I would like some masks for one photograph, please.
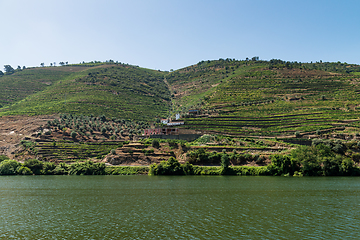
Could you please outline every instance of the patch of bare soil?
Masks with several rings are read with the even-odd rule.
[[[53,120],[58,116],[54,115],[47,115],[45,116],[4,116],[0,117],[0,155],[7,155],[8,157],[13,158],[15,153],[18,148],[19,150],[19,145],[20,141],[26,137],[30,136],[39,130],[41,126],[46,124],[48,120]]]

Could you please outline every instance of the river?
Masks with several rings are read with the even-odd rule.
[[[247,177],[225,176],[63,176],[1,176],[0,181],[0,239],[290,239],[357,239],[359,234],[360,218],[360,178],[356,177]]]

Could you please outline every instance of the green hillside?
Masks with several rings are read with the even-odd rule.
[[[237,61],[229,59],[201,62],[196,65],[179,70],[168,75],[167,80],[172,85],[174,108],[174,112],[179,111],[186,115],[188,109],[201,109],[201,116],[187,116],[185,123],[187,128],[242,135],[256,135],[273,136],[309,133],[313,131],[331,130],[340,127],[353,127],[357,132],[360,101],[359,91],[360,91],[358,74],[360,70],[360,66],[343,63],[310,63],[284,62],[280,60],[264,61]]]
[[[157,118],[168,116],[170,109],[172,114],[181,113],[185,119],[185,128],[245,136],[283,136],[311,134],[341,130],[352,132],[359,131],[360,123],[358,119],[360,104],[360,65],[322,62],[310,63],[287,62],[280,60],[261,61],[256,58],[249,60],[222,59],[210,61],[206,61],[171,72],[162,72],[114,62],[100,62],[51,67],[24,69],[13,74],[0,77],[0,115],[33,115],[63,113],[70,113],[76,115],[103,115],[116,118],[153,121]],[[189,109],[200,109],[200,115],[194,116],[188,114]]]
[[[0,115],[18,114],[36,115],[43,114],[66,113],[89,115],[105,115],[109,117],[117,117],[127,119],[152,120],[156,117],[160,117],[167,116],[170,103],[170,94],[164,80],[163,73],[156,71],[123,64],[85,64],[81,65],[65,66],[60,67],[27,69],[0,78],[0,83],[5,89],[1,94],[4,106],[0,111]]]
[[[60,79],[64,78],[87,68],[83,67],[48,67],[46,68],[37,68],[25,69],[17,72],[11,75],[6,75],[0,78],[0,108],[4,106],[8,106],[17,102],[37,92],[42,91],[53,84]]]

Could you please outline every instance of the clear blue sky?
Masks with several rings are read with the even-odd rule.
[[[360,17],[360,1],[356,0],[225,0],[101,0],[64,0],[60,1],[50,0],[0,0],[0,20],[1,24],[0,47],[0,70],[6,64],[16,66],[39,66],[42,61],[47,65],[53,62],[67,61],[73,63],[96,60],[101,61],[111,59],[148,68],[166,70],[175,69],[194,64],[202,60],[225,58],[243,59],[258,56],[266,61],[275,58],[284,60],[305,62],[316,61],[337,61],[360,64],[360,33],[359,29]]]

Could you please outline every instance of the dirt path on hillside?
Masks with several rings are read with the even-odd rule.
[[[52,120],[56,118],[55,114],[51,116],[47,115],[48,116],[6,116],[0,117],[0,155],[6,155],[13,159],[15,151],[18,147],[21,140],[25,137],[29,136],[39,130],[39,127],[46,124],[48,120]]]

